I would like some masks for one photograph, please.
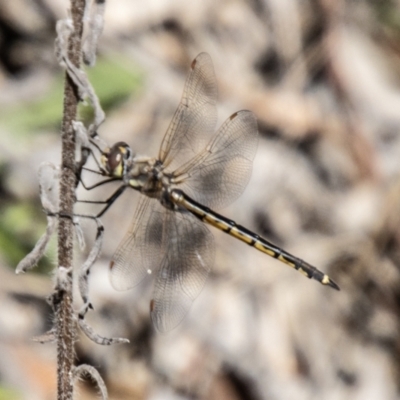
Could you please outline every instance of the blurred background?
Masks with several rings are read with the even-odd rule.
[[[192,58],[204,50],[213,58],[219,91],[219,124],[238,109],[251,109],[258,118],[260,138],[251,180],[242,196],[222,213],[328,273],[341,287],[340,293],[307,279],[286,266],[214,229],[217,256],[208,282],[183,322],[169,334],[157,334],[150,323],[151,280],[127,292],[115,292],[108,281],[108,264],[131,219],[139,196],[131,191],[118,200],[102,220],[106,228],[102,256],[93,269],[90,291],[95,310],[87,315],[88,321],[100,335],[129,337],[131,344],[108,347],[97,346],[80,334],[76,344],[76,364],[89,363],[99,369],[106,382],[111,400],[140,399],[277,399],[396,399],[400,398],[400,2],[393,0],[223,0],[219,1],[199,0],[109,0],[106,5],[104,32],[99,43],[97,65],[87,71],[108,117],[98,132],[106,142],[127,141],[138,154],[155,155],[178,103]],[[54,57],[55,22],[67,16],[67,0],[0,0],[0,399],[55,399],[55,346],[35,343],[31,338],[50,329],[53,315],[45,300],[52,290],[52,269],[56,261],[54,241],[37,269],[20,277],[13,274],[18,261],[32,249],[47,224],[39,200],[37,171],[41,161],[59,162],[63,74]],[[96,233],[91,222],[83,222],[88,244],[85,252],[76,247],[76,265],[80,266]],[[86,382],[79,384],[77,399],[95,399],[98,389]],[[78,198],[106,199],[113,188],[109,186],[89,193],[79,189]],[[81,107],[81,118],[88,121],[93,111],[86,105]],[[95,213],[97,208],[78,207],[83,212]],[[76,309],[82,304],[76,295]]]

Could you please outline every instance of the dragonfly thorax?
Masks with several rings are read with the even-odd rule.
[[[129,169],[123,179],[126,184],[139,191],[146,196],[154,198],[162,199],[168,191],[171,185],[171,178],[169,174],[164,173],[164,166],[159,160],[152,158],[137,157],[133,159],[132,163]]]

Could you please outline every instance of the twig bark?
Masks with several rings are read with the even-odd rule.
[[[60,218],[58,236],[58,266],[64,268],[69,271],[65,287],[60,290],[56,308],[57,363],[57,400],[71,400],[73,395],[73,384],[72,373],[74,357],[75,324],[72,304],[73,300],[72,293],[73,235],[73,224],[70,218]],[[62,127],[62,164],[60,186],[60,213],[64,215],[72,215],[75,198],[76,177],[74,172],[75,154],[75,137],[73,123],[76,119],[79,97],[78,90],[73,82],[66,73],[64,92],[64,101]],[[83,17],[85,5],[85,0],[71,0],[71,13],[74,29],[69,38],[68,49],[69,58],[78,68],[81,60],[81,43],[83,27]]]

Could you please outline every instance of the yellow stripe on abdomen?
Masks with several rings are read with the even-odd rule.
[[[325,274],[316,268],[302,260],[290,254],[284,250],[269,242],[265,239],[261,238],[256,234],[228,219],[214,212],[192,199],[183,192],[178,189],[174,189],[171,193],[171,198],[174,203],[184,208],[191,213],[204,222],[213,226],[218,229],[223,231],[249,245],[297,270],[305,276],[316,280],[337,290],[340,290],[337,284],[333,281]]]

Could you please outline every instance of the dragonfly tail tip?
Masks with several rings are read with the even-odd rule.
[[[340,287],[331,279],[329,279],[329,281],[328,286],[329,286],[339,291],[340,291]]]
[[[327,275],[325,273],[320,281],[323,285],[326,285],[331,287],[339,291],[341,291],[340,290],[339,286]]]

